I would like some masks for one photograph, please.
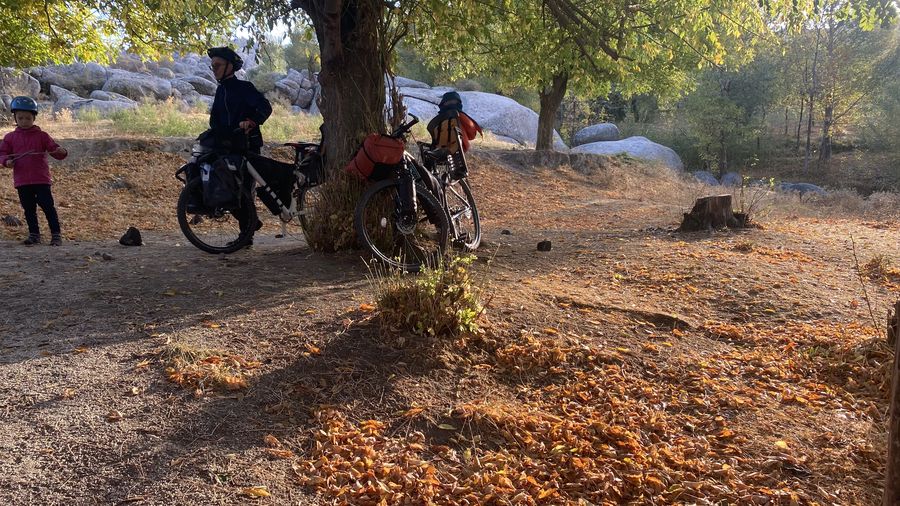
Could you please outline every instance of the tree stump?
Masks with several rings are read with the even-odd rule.
[[[890,400],[890,408],[888,414],[889,429],[888,436],[888,450],[883,504],[887,506],[893,506],[900,505],[900,339],[897,339],[896,330],[900,324],[900,300],[895,305],[893,320],[893,324],[888,327],[894,326],[894,357],[892,369],[892,376]]]
[[[727,228],[741,228],[746,226],[746,216],[734,213],[732,207],[732,195],[705,196],[697,199],[690,213],[685,213],[678,231],[694,231]]]

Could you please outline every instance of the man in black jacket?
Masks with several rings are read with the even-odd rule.
[[[232,141],[236,130],[241,129],[247,137],[250,153],[259,154],[263,143],[260,127],[272,113],[271,105],[261,92],[250,82],[237,79],[234,74],[243,67],[243,60],[235,51],[227,47],[209,48],[207,52],[211,60],[211,68],[219,84],[210,113],[209,125],[218,139]],[[249,205],[243,206],[236,214],[242,234],[253,234],[261,225],[256,216],[255,204],[252,192],[249,192]]]

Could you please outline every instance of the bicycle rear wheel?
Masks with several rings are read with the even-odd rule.
[[[321,219],[322,192],[322,185],[311,187],[305,186],[295,190],[295,198],[297,202],[297,208],[300,213],[299,218],[301,228],[307,243],[311,246],[311,239],[312,229],[315,221]]]
[[[410,272],[418,272],[422,267],[435,266],[441,259],[448,240],[449,227],[446,214],[434,196],[420,183],[416,183],[417,214],[404,219],[401,215],[401,209],[399,193],[399,181],[395,179],[382,181],[371,186],[362,197],[355,210],[355,225],[360,242],[368,247],[375,258],[391,266]]]
[[[203,251],[214,254],[234,252],[246,246],[253,237],[248,234],[241,234],[238,218],[226,210],[216,209],[217,210],[204,209],[188,212],[188,204],[193,193],[201,191],[202,180],[198,177],[186,183],[181,193],[177,205],[177,217],[181,231],[191,244]],[[252,219],[257,219],[254,212]]]
[[[474,198],[467,180],[461,179],[451,184],[445,188],[445,195],[449,218],[455,232],[454,246],[460,247],[468,251],[474,251],[480,245],[481,237],[481,229],[478,211]]]

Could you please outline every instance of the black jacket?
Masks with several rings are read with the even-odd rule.
[[[255,87],[251,82],[231,77],[221,82],[217,88],[210,114],[210,127],[221,139],[226,139],[232,136],[235,129],[239,128],[239,123],[247,119],[254,121],[258,126],[248,132],[250,149],[258,148],[264,145],[259,126],[265,122],[272,112],[271,104]]]

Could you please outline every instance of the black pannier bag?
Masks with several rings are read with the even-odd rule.
[[[207,171],[205,167],[201,166],[201,175],[203,183],[203,197],[204,205],[208,208],[214,209],[218,208],[232,210],[240,207],[240,183],[238,170],[240,159],[226,160],[233,157],[220,157],[211,164],[211,169]]]
[[[294,164],[281,162],[257,155],[247,155],[250,162],[285,207],[290,206],[294,179]],[[273,215],[278,215],[282,212],[278,203],[265,188],[257,188],[257,195]]]

